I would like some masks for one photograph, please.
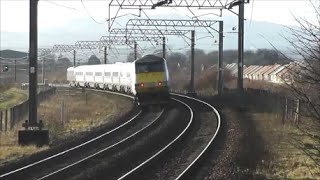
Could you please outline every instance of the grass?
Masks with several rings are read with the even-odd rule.
[[[8,108],[13,107],[13,106],[23,102],[23,101],[27,100],[28,96],[26,92],[22,90],[15,88],[10,88],[0,93],[0,110],[3,110]]]
[[[308,119],[304,119],[299,127],[295,126],[290,122],[282,123],[281,117],[277,114],[259,112],[253,114],[254,120],[257,130],[261,135],[265,143],[265,149],[269,155],[270,158],[262,160],[257,169],[257,174],[261,174],[270,179],[320,179],[320,140],[305,132],[306,129],[308,133],[314,130],[314,133],[316,133],[314,126]]]
[[[66,70],[64,71],[58,70],[60,71],[47,72],[45,76],[46,79],[48,79],[48,82],[51,83],[55,82],[57,83],[62,82],[66,82],[66,77],[67,79],[66,75],[67,71]]]
[[[103,94],[87,93],[87,99],[85,94],[63,95],[54,95],[39,105],[38,110],[38,119],[43,121],[45,124],[45,128],[49,128],[50,142],[58,141],[69,136],[75,136],[79,133],[89,131],[94,127],[96,127],[106,123],[110,123],[116,120],[120,115],[129,111],[132,107],[130,100],[116,96]],[[50,148],[46,147],[39,148],[32,146],[24,146],[22,147],[17,144],[17,139],[18,131],[22,126],[23,121],[19,121],[12,131],[5,132],[1,132],[0,137],[0,163],[3,163],[40,151]],[[61,121],[61,110],[62,102],[64,102],[64,106],[63,121]]]

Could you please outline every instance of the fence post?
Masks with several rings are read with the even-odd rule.
[[[7,131],[7,122],[8,118],[7,120],[8,116],[8,109],[6,109],[5,112],[5,131]]]
[[[2,114],[3,114],[1,110],[0,113],[0,131],[2,131],[2,123],[3,125],[2,118]]]
[[[86,92],[85,97],[86,104],[87,106],[88,98],[88,94]]]
[[[299,116],[300,102],[298,98],[296,101],[296,106],[294,118],[294,121],[296,125],[299,125]]]
[[[10,130],[12,130],[13,126],[13,108],[11,108],[9,109],[10,119]]]
[[[285,99],[285,103],[284,112],[283,110],[284,114],[283,112],[282,124],[285,124],[285,122],[287,118],[288,108],[288,103],[287,105],[288,101],[286,96]]]
[[[64,126],[64,100],[62,100],[61,103],[61,117],[60,115],[61,119],[62,126]]]

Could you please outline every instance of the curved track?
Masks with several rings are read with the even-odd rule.
[[[140,111],[127,121],[119,126],[79,145],[17,169],[11,170],[4,174],[0,175],[0,179],[4,178],[9,179],[49,179],[138,179],[187,179],[201,160],[207,150],[211,145],[220,129],[220,116],[216,109],[209,104],[201,100],[183,95],[171,93],[173,102],[160,111],[150,112]],[[216,120],[216,126],[214,132],[208,132],[203,139],[200,133],[203,119],[197,106],[205,107],[206,111],[215,114],[204,117],[210,119],[204,125],[212,125],[213,115]],[[202,143],[198,148],[192,147],[189,153],[185,153],[184,149],[189,147],[182,145],[188,142]],[[181,164],[172,163],[175,157],[183,154],[186,161],[176,161]],[[115,92],[107,92],[109,93],[132,98],[131,96]],[[90,91],[106,92],[106,91],[91,89]],[[169,167],[170,171],[162,168]]]
[[[186,105],[194,116],[193,115],[188,126],[181,133],[176,139],[142,163],[131,170],[119,178],[120,179],[170,179],[196,179],[190,177],[196,167],[201,164],[201,159],[205,154],[205,153],[212,144],[220,128],[220,116],[217,110],[209,104],[199,99],[179,94],[172,93],[175,97],[180,99],[175,99]],[[208,123],[208,121],[214,121],[214,118],[210,118],[206,121],[207,116],[203,118],[199,111],[205,109],[206,114],[211,111],[214,115],[216,119],[216,123]],[[200,131],[205,131],[205,128],[210,124],[207,134],[204,134]],[[213,132],[209,130],[213,128]],[[196,148],[198,144],[200,148]],[[185,150],[189,148],[193,150]],[[194,125],[190,126],[191,122]]]
[[[120,141],[109,146],[100,150],[97,152],[83,158],[71,164],[59,169],[52,172],[37,179],[39,180],[51,178],[49,179],[55,179],[56,176],[59,176],[59,173],[61,173],[64,171],[66,171],[71,168],[77,166],[82,163],[86,163],[84,162],[103,153],[113,148],[126,141],[127,141],[135,136],[149,127],[160,118],[161,114],[162,115],[164,111],[163,109],[156,118],[152,120],[153,121],[146,126]]]
[[[100,135],[85,142],[68,149],[45,158],[12,170],[7,169],[6,173],[0,175],[0,179],[4,178],[7,179],[15,179],[19,178],[28,179],[29,177],[32,179],[36,178],[36,174],[40,173],[39,170],[43,170],[49,168],[51,172],[52,166],[56,166],[60,163],[64,164],[66,158],[70,158],[70,156],[76,156],[86,154],[85,151],[89,151],[86,153],[92,153],[91,148],[97,146],[97,144],[102,143],[107,139],[113,139],[114,134],[116,136],[120,134],[124,134],[133,133],[139,129],[143,126],[144,123],[143,120],[140,120],[140,124],[138,124],[139,119],[150,118],[150,113],[144,113],[140,111],[127,121],[120,125]],[[107,93],[115,94],[131,98],[134,98],[128,95],[117,93],[111,92]],[[122,135],[122,138],[125,138],[126,135]],[[126,133],[121,132],[126,130]],[[98,90],[92,90],[95,91],[100,91]]]

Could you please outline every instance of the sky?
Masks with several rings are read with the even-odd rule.
[[[85,18],[89,19],[93,22],[99,24],[105,32],[101,32],[102,35],[107,32],[108,6],[110,0],[83,0],[82,4],[80,0],[39,0],[38,11],[38,32],[50,32],[50,30],[69,31],[66,27],[72,22]],[[315,18],[314,15],[314,11],[309,4],[308,0],[250,0],[250,3],[245,5],[245,17],[248,21],[253,20],[270,22],[285,25],[293,25],[297,24],[294,20],[293,15],[299,17],[305,17],[309,19]],[[29,30],[29,0],[0,0],[0,28],[1,32],[22,32],[27,33]],[[148,15],[158,15],[165,14],[170,12],[177,13],[182,15],[191,16],[190,11],[184,8],[158,8],[155,10],[147,10],[144,12]],[[131,13],[137,14],[139,10],[121,10],[119,15]],[[196,15],[207,14],[209,11],[192,9]],[[230,15],[236,17],[236,15],[226,10],[223,11],[223,15]],[[320,5],[319,0],[311,0],[318,6]],[[210,14],[213,12],[217,14],[220,11],[214,11],[210,10]],[[234,7],[234,12],[238,12],[238,8]],[[212,15],[209,16],[219,19],[219,17]],[[111,12],[112,16],[114,16],[114,12]],[[1,42],[1,44],[5,44],[7,42]],[[204,19],[207,16],[203,16]]]
[[[82,4],[80,0],[40,0],[38,8],[39,12],[38,18],[39,22],[39,31],[63,26],[69,22],[80,17],[85,17],[90,18],[91,15],[97,23],[103,23],[108,18],[108,5],[109,1],[105,0],[83,0],[84,6]],[[310,8],[308,0],[250,0],[250,3],[245,6],[245,18],[249,20],[265,21],[275,23],[287,25],[294,25],[295,23],[292,14],[298,17],[312,17],[313,10]],[[1,31],[18,32],[28,32],[29,14],[29,0],[0,0],[0,19]],[[161,8],[161,11],[153,10],[146,11],[147,14],[159,14],[171,11],[182,14],[187,14],[191,15],[188,11],[183,8]],[[222,15],[231,15],[233,14],[226,11]],[[131,13],[127,10],[121,10],[121,13]],[[132,13],[138,13],[135,9]],[[238,8],[234,8],[236,13]],[[199,14],[203,14],[199,11],[194,12],[200,12]],[[107,24],[104,23],[102,26]]]

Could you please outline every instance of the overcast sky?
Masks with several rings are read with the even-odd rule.
[[[71,21],[84,17],[90,18],[89,14],[98,22],[104,22],[108,17],[108,5],[109,1],[105,0],[84,0],[85,9],[80,0],[39,0],[39,31],[66,26]],[[299,17],[303,16],[306,17],[312,17],[313,9],[310,8],[308,0],[250,0],[250,4],[245,5],[245,18],[260,21],[264,21],[287,25],[294,25],[295,23],[293,19],[292,14]],[[7,31],[12,32],[28,32],[29,14],[29,0],[0,0],[0,14],[1,16],[0,23],[1,32]],[[160,9],[146,11],[149,14],[172,12],[191,15],[188,11],[183,8],[158,8]],[[230,12],[224,11],[222,15],[232,15]],[[122,10],[121,13],[129,13],[129,11]],[[194,10],[196,13],[201,14],[201,11]],[[318,5],[319,0],[313,0]],[[106,27],[106,23],[100,25]],[[136,10],[131,13],[137,13]],[[237,8],[233,9],[237,12]]]
[[[50,47],[54,44],[74,43],[78,40],[96,40],[107,33],[108,6],[111,0],[83,0],[83,4],[78,0],[39,0],[38,11],[38,31],[40,36],[39,41],[39,46],[44,47]],[[29,17],[29,0],[0,0],[0,49],[14,49],[27,51],[28,47]],[[251,21],[263,21],[285,25],[295,25],[293,14],[297,17],[304,17],[315,20],[314,10],[310,5],[309,0],[250,0],[250,3],[245,5],[245,17],[249,23]],[[154,15],[160,15],[177,14],[190,17],[193,15],[185,8],[163,8],[159,7],[154,10],[144,10],[148,16],[157,17]],[[211,13],[211,16],[202,16],[202,18],[207,18],[220,20],[218,16],[212,15],[212,13],[219,14],[219,11],[209,10],[211,11],[192,9],[192,12],[197,15]],[[119,15],[131,13],[136,14],[140,11],[136,10],[121,10]],[[229,11],[224,10],[222,15],[228,15],[234,17],[234,22],[236,22],[237,16]],[[320,0],[311,0],[318,8],[320,4]],[[252,28],[248,22],[245,28],[245,32]],[[228,23],[225,23],[225,29],[231,30],[232,27],[226,27]],[[236,6],[232,11],[239,12]],[[126,16],[128,20],[134,16]],[[250,44],[247,37],[245,43]],[[113,11],[110,16],[116,16]],[[251,35],[254,33],[262,33],[250,31]],[[232,0],[220,0],[223,2]],[[119,27],[119,23],[113,24]],[[233,38],[236,40],[236,36]]]

